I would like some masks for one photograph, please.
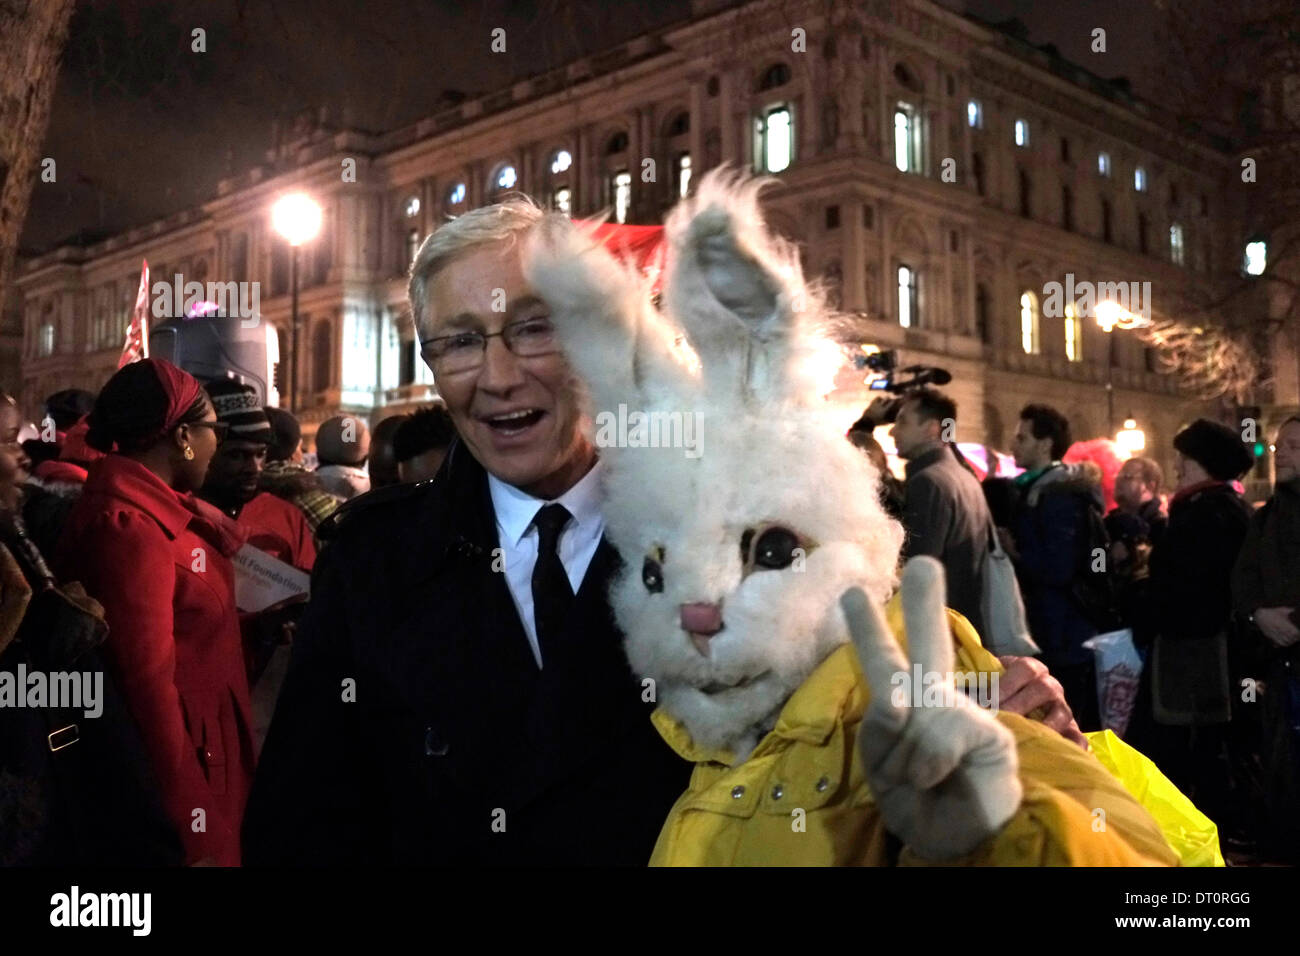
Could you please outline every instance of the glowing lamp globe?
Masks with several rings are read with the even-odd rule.
[[[275,230],[293,246],[297,246],[316,237],[321,229],[322,213],[320,205],[303,193],[294,193],[285,196],[276,201],[272,208],[272,223]]]

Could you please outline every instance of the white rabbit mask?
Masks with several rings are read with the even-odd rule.
[[[736,761],[747,757],[791,695],[833,649],[849,639],[838,597],[855,584],[880,603],[894,590],[903,531],[879,506],[877,472],[829,415],[823,399],[844,355],[822,332],[829,316],[815,290],[806,287],[795,251],[769,234],[759,214],[757,194],[763,184],[716,172],[702,178],[695,197],[679,203],[667,220],[668,250],[662,312],[651,305],[644,281],[562,216],[547,217],[525,245],[525,274],[550,311],[571,365],[587,387],[589,423],[633,412],[665,414],[701,425],[695,447],[622,447],[597,440],[605,467],[606,533],[625,561],[609,595],[636,674],[654,680],[659,703],[685,726],[697,747],[729,749]]]

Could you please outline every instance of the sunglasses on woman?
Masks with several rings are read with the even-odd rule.
[[[192,426],[199,426],[211,429],[218,443],[222,443],[227,437],[229,432],[230,426],[228,422],[216,421],[204,421],[200,421],[188,423]]]

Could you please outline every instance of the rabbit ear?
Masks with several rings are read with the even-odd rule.
[[[652,306],[649,288],[633,267],[621,265],[592,235],[561,215],[548,215],[531,231],[523,252],[524,276],[547,304],[562,346],[575,373],[587,385],[595,410],[616,409],[621,402],[634,408],[671,407],[693,389],[694,377],[689,357],[677,344],[681,336]]]
[[[810,394],[828,392],[829,351],[824,347],[814,318],[824,314],[817,293],[806,286],[796,249],[769,233],[759,210],[758,192],[772,180],[748,180],[723,169],[704,175],[694,198],[682,202],[669,216],[666,229],[670,246],[665,291],[665,308],[679,321],[701,361],[703,379],[711,392],[726,392],[726,397],[761,403],[777,399],[806,400]]]

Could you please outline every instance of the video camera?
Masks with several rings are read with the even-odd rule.
[[[879,424],[888,424],[895,421],[902,403],[910,390],[929,385],[947,385],[952,379],[951,372],[939,367],[915,365],[898,368],[898,350],[891,349],[855,356],[854,363],[856,368],[869,370],[879,375],[868,384],[871,390],[888,392],[898,396],[886,407],[884,420]],[[912,377],[901,380],[895,376],[900,373]]]

